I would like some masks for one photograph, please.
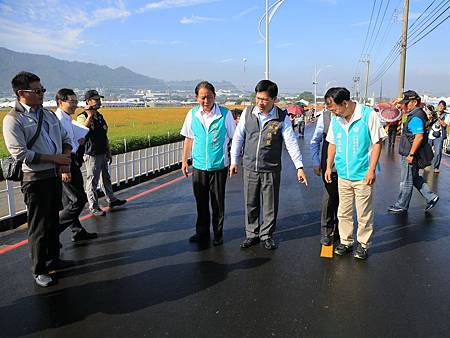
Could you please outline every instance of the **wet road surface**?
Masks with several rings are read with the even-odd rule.
[[[369,337],[450,337],[450,236],[449,205],[450,167],[444,163],[439,176],[427,171],[425,178],[442,199],[430,213],[424,213],[425,202],[415,190],[408,215],[402,216],[389,215],[384,211],[396,198],[399,188],[399,166],[396,151],[382,150],[382,171],[377,178],[375,194],[375,231],[367,262],[356,261],[350,256],[330,259],[320,258],[319,230],[322,189],[321,179],[313,175],[309,149],[310,126],[305,140],[300,140],[309,181],[307,189],[297,183],[293,166],[285,153],[277,231],[275,237],[280,249],[270,252],[259,246],[243,251],[238,248],[244,236],[244,222],[242,180],[240,176],[229,179],[227,185],[224,245],[219,247],[204,246],[188,243],[188,237],[193,234],[196,216],[190,178],[172,181],[180,176],[180,170],[119,193],[119,198],[127,198],[169,182],[165,186],[131,200],[124,208],[108,213],[106,217],[90,218],[83,222],[88,230],[99,232],[99,238],[90,242],[72,243],[68,231],[62,235],[63,251],[62,258],[74,260],[77,266],[57,273],[58,285],[48,288],[40,288],[34,284],[29,268],[28,247],[25,245],[0,255],[0,336],[59,337],[276,337],[360,336]],[[3,240],[10,244],[26,239],[25,230],[18,230]]]

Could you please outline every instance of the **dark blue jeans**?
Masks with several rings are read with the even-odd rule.
[[[411,165],[407,163],[406,156],[401,156],[401,174],[400,189],[400,193],[397,200],[394,205],[396,207],[408,210],[413,191],[413,187],[415,187],[425,199],[427,203],[428,203],[437,196],[435,193],[430,190],[428,186],[425,182],[423,178],[419,174],[419,169],[415,163]]]
[[[440,163],[441,161],[444,139],[441,135],[441,137],[434,139],[429,139],[429,144],[433,147],[434,153],[433,163],[432,164],[434,169],[439,169]]]

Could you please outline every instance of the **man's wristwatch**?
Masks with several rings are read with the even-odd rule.
[[[409,156],[414,157],[416,155],[413,153],[409,153],[408,157]]]
[[[298,170],[302,169],[303,171],[304,167],[300,167],[296,169]]]

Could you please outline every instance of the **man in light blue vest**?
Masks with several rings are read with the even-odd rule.
[[[345,88],[341,87],[329,88],[325,96],[327,107],[333,114],[326,140],[329,141],[327,167],[325,174],[325,180],[331,184],[332,178],[332,167],[334,162],[338,175],[339,206],[338,211],[340,243],[335,249],[336,255],[344,255],[353,251],[354,240],[353,235],[354,228],[353,221],[353,208],[356,208],[358,225],[357,232],[357,244],[353,254],[354,258],[363,259],[368,258],[368,248],[373,231],[374,212],[372,203],[373,199],[373,187],[376,177],[376,169],[382,147],[382,140],[387,137],[377,113],[371,108],[350,100],[350,92]]]
[[[202,81],[195,88],[196,98],[199,104],[188,112],[181,131],[181,135],[185,136],[182,163],[182,174],[188,177],[188,161],[192,152],[193,171],[192,178],[193,190],[197,206],[197,213],[196,232],[188,241],[199,243],[209,241],[211,219],[210,215],[209,202],[211,197],[212,221],[214,236],[213,245],[217,246],[223,244],[223,230],[225,199],[225,186],[227,177],[229,161],[228,152],[228,145],[233,136],[236,125],[231,112],[226,108],[218,106],[215,102],[215,90],[212,84],[206,81]]]

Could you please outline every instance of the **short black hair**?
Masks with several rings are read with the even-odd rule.
[[[446,101],[442,100],[440,101],[439,101],[438,105],[442,104],[446,109],[447,106]]]
[[[231,109],[230,111],[232,114],[234,119],[235,119],[240,116],[241,116],[243,111],[242,109],[234,108],[235,109]]]
[[[40,81],[40,78],[36,75],[32,73],[24,71],[22,71],[15,75],[11,82],[12,88],[16,96],[19,97],[18,92],[19,90],[23,90],[30,89],[30,83],[38,81]]]
[[[65,88],[59,89],[55,96],[55,100],[57,103],[58,105],[58,100],[60,100],[64,101],[68,100],[68,96],[69,96],[76,95],[74,91],[71,89]]]
[[[262,80],[258,82],[255,88],[255,93],[262,92],[267,92],[271,98],[273,98],[277,97],[278,93],[278,88],[277,84],[269,80]]]
[[[328,90],[324,97],[325,101],[327,101],[327,99],[332,98],[333,100],[336,104],[340,104],[344,101],[349,101],[350,99],[350,91],[347,89],[343,87],[333,87],[329,89]]]
[[[199,91],[201,88],[205,88],[209,90],[216,96],[215,89],[214,87],[210,82],[206,81],[200,81],[195,88],[195,95],[198,96]]]

